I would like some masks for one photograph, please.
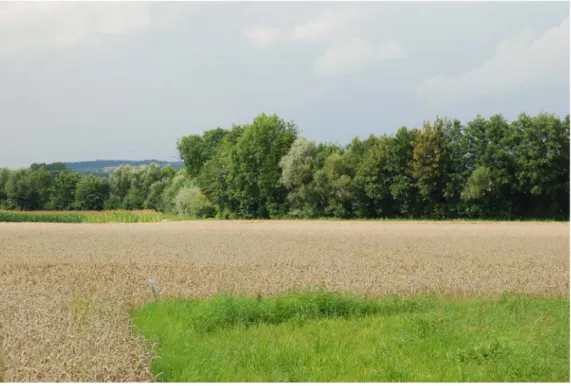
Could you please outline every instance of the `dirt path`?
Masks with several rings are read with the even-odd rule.
[[[354,291],[371,295],[394,293],[407,294],[437,290],[458,294],[498,294],[508,291],[540,295],[569,296],[569,223],[503,223],[313,222],[174,222],[153,224],[0,224],[0,337],[4,337],[5,380],[9,382],[30,381],[152,381],[149,367],[150,355],[132,331],[129,313],[133,306],[152,300],[147,278],[153,278],[158,284],[161,296],[211,296],[225,290],[254,295],[259,289],[266,294],[297,288],[325,284],[329,289]]]

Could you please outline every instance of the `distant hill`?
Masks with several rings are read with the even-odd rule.
[[[139,166],[148,165],[154,163],[160,166],[172,165],[173,168],[178,169],[182,169],[185,165],[181,162],[170,162],[151,159],[152,160],[98,160],[90,161],[68,162],[64,162],[65,167],[82,174],[108,174],[117,168],[124,165],[133,166]]]

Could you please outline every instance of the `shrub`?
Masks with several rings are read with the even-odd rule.
[[[215,216],[215,210],[212,204],[200,190],[199,188],[193,187],[184,187],[179,190],[174,200],[175,212],[179,215],[187,215],[199,218],[210,218]]]

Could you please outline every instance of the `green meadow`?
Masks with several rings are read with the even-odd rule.
[[[168,299],[146,305],[134,312],[135,326],[155,348],[158,358],[153,363],[152,368],[159,381],[182,382],[569,382],[569,298],[525,298],[513,295],[497,299],[476,298],[460,299],[437,296],[423,296],[405,299],[394,297],[375,299],[319,291],[255,298],[226,295],[200,300]]]

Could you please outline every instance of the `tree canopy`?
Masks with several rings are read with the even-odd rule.
[[[363,140],[356,138],[345,146],[314,142],[300,136],[296,125],[277,116],[261,114],[248,124],[210,130],[180,138],[176,145],[185,168],[177,171],[170,165],[123,166],[104,177],[74,172],[63,163],[33,164],[27,169],[0,169],[0,208],[22,210],[52,210],[151,209],[199,217],[241,218],[324,217],[359,218],[488,218],[501,219],[532,218],[569,219],[569,114],[562,119],[550,114],[522,115],[510,123],[500,114],[487,118],[479,116],[463,125],[460,121],[438,118],[432,122],[425,122],[421,129],[401,127],[392,135],[370,136]]]

